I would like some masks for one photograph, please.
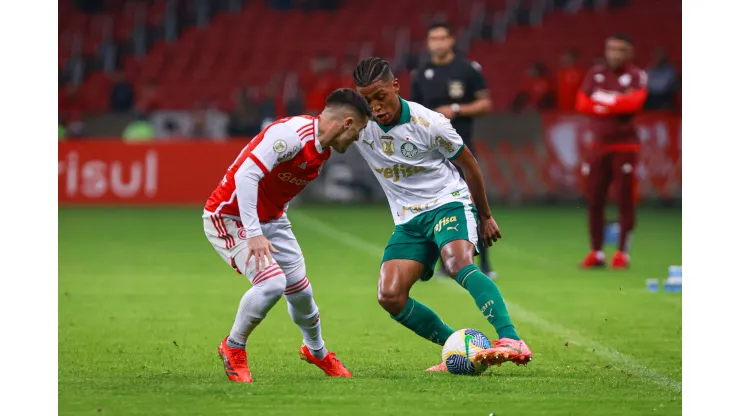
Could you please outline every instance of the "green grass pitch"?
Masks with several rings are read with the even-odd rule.
[[[62,415],[358,415],[671,415],[681,413],[681,294],[647,293],[645,278],[666,278],[668,265],[681,263],[681,210],[641,210],[633,246],[633,268],[628,271],[579,271],[576,266],[586,250],[585,212],[576,208],[505,208],[493,210],[505,238],[490,251],[499,276],[498,281],[518,330],[535,353],[532,363],[526,368],[509,363],[489,369],[482,377],[458,377],[447,374],[425,374],[424,369],[440,361],[441,348],[421,339],[392,320],[376,303],[377,274],[383,246],[393,226],[388,207],[297,207],[291,208],[293,227],[306,257],[308,272],[320,308],[325,340],[354,373],[354,379],[332,379],[297,358],[302,336],[290,320],[282,299],[250,339],[249,356],[255,382],[251,385],[228,383],[217,355],[217,344],[229,332],[238,302],[249,283],[220,259],[203,235],[200,209],[61,209],[59,213],[59,408]],[[473,327],[496,337],[468,294],[450,281],[437,279],[416,285],[412,295],[434,309],[453,328]]]

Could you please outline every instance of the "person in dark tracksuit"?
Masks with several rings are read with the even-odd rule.
[[[491,111],[491,101],[488,94],[486,82],[479,64],[457,56],[454,51],[455,42],[450,26],[445,23],[434,23],[429,28],[427,34],[427,44],[432,59],[429,63],[412,72],[410,100],[441,113],[451,120],[452,125],[462,138],[466,146],[474,153],[472,144],[473,128],[473,118],[487,114]],[[490,277],[495,278],[496,274],[491,268],[485,248],[481,247],[481,270]],[[445,273],[442,264],[438,273]]]

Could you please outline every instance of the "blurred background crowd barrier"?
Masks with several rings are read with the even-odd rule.
[[[584,118],[573,111],[575,96],[586,70],[602,58],[605,37],[617,31],[631,34],[635,45],[635,63],[648,71],[649,95],[643,114],[638,117],[638,133],[643,145],[638,173],[640,198],[645,201],[681,202],[681,0],[396,0],[390,4],[366,0],[59,0],[59,203],[64,204],[202,204],[243,146],[268,123],[286,116],[319,112],[328,93],[337,87],[353,87],[352,70],[360,58],[379,55],[389,61],[402,86],[401,95],[408,96],[410,71],[429,61],[425,42],[427,25],[442,20],[452,24],[458,54],[481,64],[495,111],[475,122],[475,148],[486,177],[489,194],[495,203],[576,201],[582,192],[581,159],[593,137]],[[304,200],[355,203],[385,200],[372,172],[354,150],[332,158],[320,178],[299,196]]]

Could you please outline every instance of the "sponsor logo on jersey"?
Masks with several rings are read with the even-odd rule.
[[[374,150],[374,142],[363,139],[362,141],[363,143],[371,148],[371,150]]]
[[[395,153],[394,138],[391,136],[381,136],[380,138],[382,147],[382,151],[385,155],[391,156]]]
[[[451,195],[454,197],[459,197],[460,195],[460,191],[454,191]]]
[[[440,220],[439,221],[435,226],[434,229],[435,233],[438,232],[442,231],[442,228],[449,225],[448,230],[451,226],[452,227],[451,224],[457,222],[457,220],[456,216],[452,216],[448,217],[445,217]],[[453,227],[456,227],[460,224],[458,224]],[[456,230],[456,228],[452,228],[454,229]]]
[[[400,216],[404,215],[406,211],[408,211],[412,213],[419,213],[429,209],[429,208],[434,206],[437,204],[438,200],[434,200],[433,202],[425,204],[415,204],[408,206],[403,206],[401,211]]]
[[[296,154],[297,154],[299,150],[299,146],[295,145],[290,151],[286,152],[285,151],[285,147],[283,150],[285,153],[278,157],[277,162],[280,163],[291,158],[292,157]],[[285,143],[281,140],[277,141]],[[277,150],[274,145],[274,148],[277,152]],[[276,143],[277,146],[277,142]]]
[[[418,149],[416,145],[408,141],[405,141],[400,147],[400,148],[402,155],[408,158],[412,158],[418,154]]]
[[[463,97],[465,92],[463,83],[456,80],[451,80],[448,85],[448,91],[450,98],[455,99],[459,99]]]
[[[447,152],[451,154],[455,152],[455,147],[452,143],[441,136],[436,136],[435,139],[439,146],[444,148]]]
[[[427,120],[420,116],[412,116],[411,119],[412,123],[419,124],[425,127],[429,127],[431,125],[430,124]]]
[[[419,166],[409,166],[402,164],[396,164],[391,167],[384,167],[375,168],[375,171],[384,176],[385,178],[390,179],[394,182],[398,182],[402,178],[409,178],[418,173],[427,170],[423,167]]]
[[[298,186],[304,186],[310,181],[302,179],[294,177],[290,172],[282,172],[277,175],[279,179],[289,183],[294,184]]]

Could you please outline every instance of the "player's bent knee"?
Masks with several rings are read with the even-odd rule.
[[[269,298],[278,298],[282,296],[286,288],[286,280],[285,276],[281,271],[281,273],[268,277],[255,283],[253,287],[259,288],[263,295]]]
[[[379,291],[378,296],[378,301],[381,306],[385,310],[392,315],[396,315],[400,314],[403,310],[408,300],[408,296],[407,294]]]

